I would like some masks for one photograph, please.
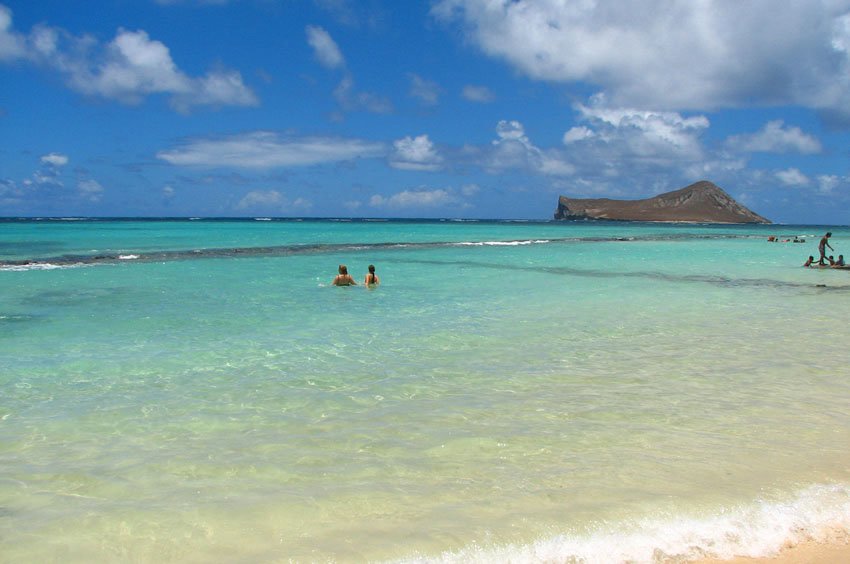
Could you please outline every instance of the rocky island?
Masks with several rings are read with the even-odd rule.
[[[599,220],[667,222],[720,223],[758,223],[767,224],[772,222],[740,204],[722,189],[708,181],[700,181],[678,190],[661,194],[651,198],[639,200],[618,200],[605,198],[593,199],[579,199],[560,196],[557,210],[554,216],[555,220]]]

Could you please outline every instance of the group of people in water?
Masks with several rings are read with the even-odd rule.
[[[827,232],[820,240],[818,248],[820,256],[817,263],[811,254],[803,265],[805,267],[830,267],[837,268],[846,267],[843,255],[841,253],[836,261],[832,255],[826,256],[826,250],[827,246],[832,252],[834,250],[829,243],[829,239],[832,235],[832,232]]]
[[[341,264],[338,268],[338,275],[333,279],[332,284],[334,286],[353,286],[358,284],[348,272],[347,266]],[[363,284],[368,287],[374,287],[380,284],[380,279],[375,273],[375,266],[370,264],[368,267],[368,272],[365,277]]]

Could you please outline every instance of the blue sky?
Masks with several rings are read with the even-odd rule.
[[[430,2],[319,0],[0,0],[0,216],[249,216],[551,218],[559,196],[643,198],[708,178],[755,211],[777,222],[850,224],[850,0],[750,0],[746,2],[658,0],[625,3],[618,0],[437,0]]]

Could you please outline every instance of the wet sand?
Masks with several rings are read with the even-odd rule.
[[[780,554],[774,557],[766,558],[756,558],[740,557],[728,560],[709,559],[701,562],[701,564],[831,564],[845,564],[850,563],[850,538],[845,538],[827,544],[816,542],[808,542],[784,548]]]

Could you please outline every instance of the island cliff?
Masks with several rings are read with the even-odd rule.
[[[700,181],[681,189],[641,200],[583,199],[560,197],[557,210],[554,216],[555,220],[606,220],[629,221],[719,223],[771,223],[769,220],[753,212],[740,204],[719,187],[708,181]]]

